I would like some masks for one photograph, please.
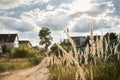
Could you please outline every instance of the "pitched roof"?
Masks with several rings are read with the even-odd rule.
[[[71,38],[85,38],[85,36],[71,36]]]
[[[17,37],[17,34],[0,34],[0,41],[5,42],[14,42],[16,37]]]
[[[29,42],[31,41],[26,40],[23,40],[19,41],[19,44],[27,44],[28,42],[31,46],[33,45]]]

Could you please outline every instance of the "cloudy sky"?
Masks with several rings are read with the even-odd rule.
[[[37,45],[39,44],[39,40],[38,33],[41,27],[45,26],[49,27],[52,32],[52,35],[55,42],[59,41],[59,40],[64,38],[64,35],[63,30],[67,28],[69,28],[70,34],[73,35],[78,35],[82,36],[89,33],[89,26],[90,22],[92,22],[94,27],[94,34],[99,34],[99,33],[101,29],[105,32],[120,32],[120,0],[0,0],[0,33],[18,33],[20,39],[30,40],[33,45]]]

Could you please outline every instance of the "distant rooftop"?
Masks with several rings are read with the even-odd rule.
[[[20,39],[19,44],[27,44],[28,42],[31,46],[33,45],[29,42],[31,41],[25,40],[21,40]]]
[[[16,38],[17,34],[0,34],[0,41],[7,42],[14,42],[15,38]]]

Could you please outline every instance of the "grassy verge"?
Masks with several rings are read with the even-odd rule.
[[[0,73],[3,72],[7,71],[11,71],[23,69],[34,66],[35,65],[39,64],[42,59],[42,57],[39,53],[38,51],[37,53],[37,50],[33,48],[31,49],[24,45],[20,46],[19,48],[15,48],[13,49],[7,54],[4,53],[0,55]]]
[[[8,71],[11,71],[24,69],[37,65],[41,60],[41,58],[23,58],[25,59],[21,58],[16,58],[18,59],[4,59],[0,60],[0,73]]]
[[[29,60],[24,60],[18,59],[15,59],[11,60],[5,60],[0,62],[0,73],[3,72],[7,71],[11,71],[23,69],[30,67],[34,66],[33,65]]]

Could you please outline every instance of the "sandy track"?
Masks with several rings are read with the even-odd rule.
[[[49,61],[50,61],[49,57],[46,57],[46,58],[42,60],[40,64],[32,68],[20,71],[11,73],[9,74],[4,74],[6,75],[0,74],[0,80],[47,80],[47,79],[49,75],[49,69],[46,67],[49,66]]]

